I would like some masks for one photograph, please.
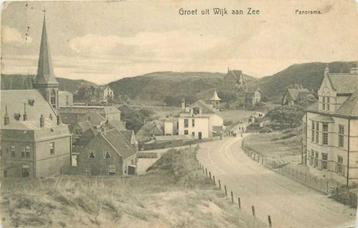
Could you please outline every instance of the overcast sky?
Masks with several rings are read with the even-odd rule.
[[[295,1],[291,0],[273,1],[211,1],[163,1],[153,1],[63,2],[13,2],[5,4],[2,14],[2,73],[18,73],[35,74],[36,70],[43,16],[42,9],[46,8],[47,28],[56,76],[77,79],[84,79],[98,83],[105,83],[122,78],[157,71],[197,71],[226,72],[228,67],[242,70],[247,74],[259,77],[273,74],[295,63],[318,61],[322,62],[335,61],[358,61],[358,5],[354,0],[330,1]],[[261,15],[193,16],[181,16],[178,12],[180,8],[201,10],[215,7],[225,7],[230,10],[252,8],[259,9]],[[308,10],[319,10],[324,14],[318,15],[295,15],[295,9]]]

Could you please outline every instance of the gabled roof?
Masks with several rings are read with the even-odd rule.
[[[358,87],[358,74],[341,73],[337,73],[331,74],[332,73],[328,74],[328,78],[334,90],[339,94],[349,94],[354,92]]]
[[[1,114],[0,112],[1,119],[0,123],[1,129],[40,129],[40,117],[42,113],[45,121],[45,128],[52,128],[57,126],[56,114],[54,110],[51,106],[43,97],[38,90],[0,90],[1,108]],[[10,121],[8,125],[4,126],[4,119],[6,112],[6,108]],[[26,110],[27,120],[23,122],[24,107]],[[19,120],[15,120],[15,114],[22,114]],[[50,117],[51,114],[52,120]]]
[[[38,69],[37,74],[34,81],[34,86],[37,87],[43,85],[53,85],[58,86],[58,82],[55,77],[52,65],[52,61],[48,42],[46,27],[46,21],[44,16],[43,24],[41,41],[40,48],[38,64]]]
[[[356,89],[356,90],[341,106],[337,111],[337,114],[348,116],[358,116],[358,89]]]
[[[303,94],[308,94],[311,92],[308,89],[304,88],[299,89],[295,88],[289,88],[288,87],[287,92],[291,97],[293,100],[297,100],[298,97]]]
[[[214,109],[209,105],[204,102],[206,101],[200,100],[197,101],[191,105],[189,106],[192,108],[193,108],[197,107],[201,109],[202,114],[210,114],[215,113]]]
[[[136,152],[135,148],[129,143],[131,142],[127,140],[126,136],[116,129],[107,130],[105,134],[102,134],[103,138],[109,143],[122,158],[126,158],[135,154]]]

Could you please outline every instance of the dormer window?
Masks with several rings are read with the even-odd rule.
[[[110,159],[111,157],[110,153],[108,152],[106,152],[105,155],[105,159]]]
[[[89,158],[94,159],[95,157],[94,152],[90,152],[89,154]]]

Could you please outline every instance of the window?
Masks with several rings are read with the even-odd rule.
[[[30,158],[30,146],[25,146],[25,156],[26,158]]]
[[[327,169],[328,165],[328,154],[326,153],[322,153],[322,169]]]
[[[319,143],[319,124],[320,123],[316,122],[316,141],[314,142]]]
[[[30,172],[29,167],[28,165],[23,165],[22,168],[22,177],[29,177],[30,176]]]
[[[340,147],[344,147],[344,127],[343,125],[339,125],[338,140],[338,146]]]
[[[106,152],[105,155],[105,159],[107,159],[111,158],[111,156],[109,152]]]
[[[192,136],[195,136],[195,132],[192,132]]]
[[[95,158],[94,152],[90,152],[89,154],[89,158],[93,158],[91,159]]]
[[[328,124],[324,123],[323,125],[322,123],[322,142],[324,145],[328,145]]]
[[[336,172],[339,174],[344,175],[343,162],[343,157],[341,156],[337,156],[337,167]]]
[[[15,150],[15,146],[10,146],[10,151],[11,157],[14,157],[12,158],[16,157]]]
[[[184,135],[188,135],[188,130],[184,130]]]
[[[330,97],[328,97],[326,98],[327,104],[326,103],[327,106],[327,111],[331,110],[330,109]]]
[[[192,127],[195,127],[195,119],[192,119]]]
[[[314,167],[317,167],[318,165],[318,152],[315,152],[314,163]]]
[[[184,119],[184,128],[188,128],[189,124],[189,120],[188,119]]]
[[[77,167],[78,165],[78,155],[76,154],[72,154],[71,157],[71,163],[73,167]]]
[[[55,142],[50,142],[50,153],[51,155],[55,154]]]
[[[327,97],[323,96],[322,99],[322,110],[325,110],[325,106],[326,108],[325,103],[325,98]]]
[[[311,142],[314,142],[315,134],[315,123],[316,122],[312,121],[311,128],[312,129],[311,132]]]
[[[115,165],[109,165],[108,167],[108,171],[109,175],[115,175],[116,173],[116,169]]]

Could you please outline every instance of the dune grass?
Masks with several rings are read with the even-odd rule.
[[[252,217],[239,210],[237,206],[232,204],[225,198],[223,193],[217,190],[203,174],[196,159],[195,152],[187,149],[177,150],[171,149],[149,169],[148,175],[129,177],[99,177],[63,176],[29,180],[19,179],[10,179],[2,180],[1,218],[3,227],[152,227],[266,227],[259,221],[254,221]]]

